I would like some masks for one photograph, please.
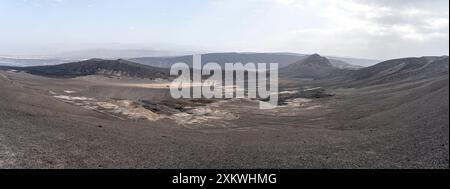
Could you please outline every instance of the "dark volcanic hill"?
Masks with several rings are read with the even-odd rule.
[[[202,64],[213,62],[222,65],[226,63],[235,63],[239,62],[244,64],[249,62],[256,63],[278,63],[282,66],[285,66],[301,59],[301,56],[297,55],[290,55],[275,53],[211,53],[202,55]],[[186,63],[192,65],[192,55],[188,56],[168,57],[151,57],[135,58],[129,60],[131,61],[152,66],[159,67],[169,68],[172,64],[181,62]]]
[[[280,75],[287,77],[301,78],[316,79],[320,79],[333,76],[340,74],[343,70],[340,69],[333,66],[331,62],[325,57],[323,57],[317,54],[312,54],[314,55],[307,56],[300,60],[283,68],[280,69]]]
[[[279,63],[279,68],[285,67],[302,59],[308,56],[303,54],[287,53],[211,53],[207,54],[202,54],[202,64],[213,62],[222,65],[226,63],[250,63],[248,62],[257,63]],[[131,61],[143,64],[152,66],[165,68],[169,68],[172,64],[181,62],[186,63],[192,65],[192,55],[187,56],[165,57],[145,57],[129,59]],[[333,57],[335,58],[330,59],[329,58],[330,62],[334,67],[342,69],[357,69],[362,68],[362,66],[358,66],[345,61],[338,57]],[[348,59],[354,62],[358,62],[359,59]],[[361,59],[361,63],[365,62]]]
[[[351,79],[355,81],[352,85],[360,86],[358,85],[370,85],[381,84],[404,81],[417,81],[417,80],[434,78],[447,75],[449,74],[449,56],[442,56],[440,57],[428,57],[410,58],[406,58],[390,60],[383,62],[373,66],[354,71],[350,75]]]
[[[83,76],[94,75],[101,75],[109,77],[132,77],[153,79],[160,78],[169,78],[169,71],[165,69],[161,68],[157,68],[132,62],[130,61],[120,59],[115,60],[91,59],[85,61],[63,64],[47,66],[39,66],[15,68],[13,69],[24,71],[31,74],[52,77],[66,77],[66,78]]]

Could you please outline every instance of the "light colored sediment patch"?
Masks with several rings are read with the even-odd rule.
[[[286,101],[286,105],[278,106],[283,108],[288,107],[300,107],[305,106],[306,103],[312,102],[312,100],[311,99],[301,98],[293,98],[295,99],[290,99]]]
[[[153,89],[169,89],[170,87],[170,83],[141,83],[143,84],[137,83],[122,83],[118,84],[112,84],[116,86],[129,87],[144,88]]]
[[[322,89],[322,87],[316,87],[312,88],[308,88],[303,90],[304,91],[310,91],[315,90]]]
[[[127,86],[131,87],[148,88],[168,88],[168,86],[171,82],[169,80],[165,79],[158,78],[154,79],[148,79],[129,77],[107,77],[100,75],[90,75],[88,76],[83,76],[74,78],[71,80],[77,80],[88,81],[94,83],[105,85],[116,86]]]
[[[53,96],[56,98],[68,101],[91,101],[95,100],[94,98],[82,97],[69,96],[63,95],[56,95],[58,96]]]
[[[307,110],[311,110],[316,109],[324,107],[320,105],[314,105],[316,106],[311,106],[306,108]]]
[[[226,111],[225,112],[221,106],[226,101],[220,101],[218,102],[212,103],[205,106],[199,107],[194,108],[186,112],[178,113],[173,115],[167,118],[173,119],[176,123],[186,126],[189,125],[207,123],[212,120],[216,121],[219,120],[234,120],[239,118],[240,117],[236,114]],[[221,125],[225,125],[227,124],[223,124]]]
[[[98,102],[91,108],[96,108],[101,111],[104,110],[104,111],[120,115],[123,115],[131,119],[147,119],[151,121],[155,121],[159,119],[160,117],[159,115],[151,111],[144,108],[139,104],[132,101],[126,100],[111,100],[108,102]]]
[[[123,87],[134,87],[138,88],[157,89],[161,89],[180,88],[199,87],[203,86],[202,85],[201,83],[197,83],[189,84],[191,83],[176,84],[169,82],[152,82],[150,83],[108,83],[111,85]]]
[[[8,80],[7,76],[3,75],[5,74],[0,73],[0,77],[4,79]]]
[[[75,79],[86,80],[93,82],[100,83],[106,85],[116,86],[123,87],[133,87],[137,88],[156,89],[186,88],[207,86],[222,87],[222,89],[225,94],[232,93],[235,91],[244,91],[244,89],[237,85],[229,85],[223,86],[221,82],[216,82],[212,81],[203,83],[201,82],[192,82],[188,81],[184,82],[172,82],[168,80],[161,79],[149,80],[135,79],[131,78],[125,79],[121,79],[119,84],[116,79],[109,78],[98,76],[82,76]]]
[[[272,110],[275,113],[280,116],[296,116],[300,114],[298,113],[303,111],[301,110],[305,110],[309,111],[308,107],[311,107],[312,105],[312,101],[311,99],[301,98],[293,98],[295,99],[290,99],[285,101],[286,104],[282,105],[280,105],[276,108]]]
[[[119,99],[99,100],[94,98],[79,96],[58,95],[52,91],[48,91],[52,96],[65,102],[88,109],[103,113],[123,120],[128,119],[136,120],[141,119],[146,119],[150,121],[156,121],[163,118],[173,119],[178,124],[186,126],[209,122],[211,120],[220,121],[232,120],[240,118],[235,114],[222,110],[221,105],[227,101],[221,101],[197,107],[184,107],[191,110],[170,115],[157,114],[145,108],[140,104],[129,100],[117,100]],[[221,125],[227,125],[226,123]]]
[[[294,90],[292,91],[282,91],[278,93],[280,94],[295,94],[299,92],[298,90]]]
[[[144,108],[139,104],[132,101],[126,100],[116,100],[112,99],[107,101],[100,101],[94,98],[85,97],[81,97],[61,95],[53,96],[65,102],[85,108],[107,114],[111,116],[116,117],[122,119],[131,119],[135,120],[142,119],[146,119],[150,121],[155,121],[161,118],[159,115],[151,111]]]
[[[64,90],[64,93],[68,94],[72,94],[77,93],[76,91],[68,90]]]

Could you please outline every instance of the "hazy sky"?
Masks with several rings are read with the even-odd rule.
[[[148,48],[165,50],[234,51],[270,51],[307,53],[383,59],[398,57],[449,54],[449,0],[281,0],[67,0],[0,0],[0,54],[38,54],[86,48]]]

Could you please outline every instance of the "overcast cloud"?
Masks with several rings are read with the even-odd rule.
[[[132,0],[128,1],[72,0],[0,0],[0,41],[4,42],[0,49],[0,54],[15,53],[45,53],[64,50],[72,50],[64,47],[104,48],[111,43],[127,46],[157,49],[164,46],[164,50],[180,48],[184,50],[231,51],[267,51],[312,53],[331,55],[383,59],[412,56],[435,55],[448,55],[449,47],[449,0],[228,0],[154,1]]]
[[[437,0],[433,1],[421,0],[402,1],[398,0],[383,0],[375,1],[363,0],[357,1],[343,0],[339,1],[329,0],[316,0],[312,1],[302,0],[276,0],[276,2],[288,6],[298,7],[299,11],[315,10],[316,16],[324,18],[320,26],[312,28],[304,28],[299,26],[298,30],[288,32],[285,36],[285,40],[286,48],[296,48],[300,50],[311,52],[320,49],[323,53],[341,55],[339,54],[349,55],[354,54],[362,57],[387,58],[409,56],[417,56],[431,54],[437,55],[442,54],[448,54],[449,38],[449,20],[448,1],[441,1]],[[295,47],[295,45],[300,45],[303,47]]]

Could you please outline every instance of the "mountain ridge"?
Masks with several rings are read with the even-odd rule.
[[[318,54],[315,54],[304,57],[298,61],[285,67],[280,69],[280,74],[285,77],[298,78],[310,79],[314,79],[314,80],[327,78],[332,76],[341,74],[342,72],[347,71],[334,67],[329,60],[325,57],[321,56]]]
[[[55,65],[43,66],[19,67],[6,67],[6,68],[15,70],[24,71],[31,74],[44,76],[51,77],[61,77],[68,78],[92,75],[101,75],[109,77],[133,77],[153,79],[159,78],[163,78],[165,79],[169,77],[169,70],[166,69],[153,67],[136,63],[126,60],[121,59],[113,60],[107,60],[95,58],[87,60],[76,62]]]
[[[370,67],[365,68],[352,72],[349,77],[353,80],[353,85],[357,86],[366,85],[370,85],[381,84],[400,81],[405,80],[417,80],[437,77],[449,74],[449,56],[425,56],[423,57],[413,57],[394,59],[385,61]]]
[[[223,65],[226,63],[247,63],[251,62],[256,63],[279,63],[279,67],[285,67],[289,65],[298,61],[308,55],[291,53],[242,53],[231,52],[227,53],[210,53],[202,55],[202,64],[213,62]],[[139,63],[153,66],[158,67],[169,68],[173,64],[180,62],[183,62],[192,65],[192,55],[188,55],[184,56],[162,57],[143,57],[128,59],[128,60]],[[338,68],[343,69],[358,69],[362,67],[341,60],[335,59],[330,59],[332,65]]]

